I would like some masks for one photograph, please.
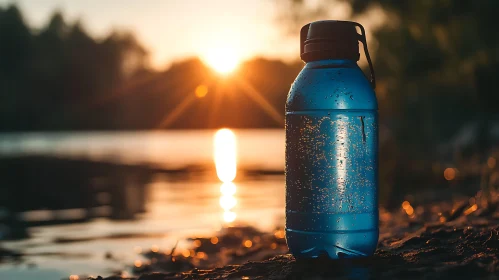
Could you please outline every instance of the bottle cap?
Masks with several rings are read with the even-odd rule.
[[[358,62],[360,56],[359,51],[359,34],[357,33],[356,26],[358,23],[347,21],[326,20],[324,21],[318,21],[310,23],[302,27],[300,34],[300,55],[303,61],[307,62],[316,60],[329,59],[350,59]]]
[[[369,65],[370,73],[370,82],[374,90],[376,86],[374,68],[368,50],[365,31],[363,26],[356,22],[346,21],[326,20],[324,21],[318,21],[310,23],[302,27],[300,33],[300,56],[302,60],[306,62],[328,59],[348,59],[358,61],[360,57],[359,48],[359,40],[363,44],[365,55]],[[357,33],[357,26],[360,30],[361,34]]]

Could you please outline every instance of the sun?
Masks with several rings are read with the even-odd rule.
[[[218,48],[214,48],[208,51],[204,57],[205,62],[212,68],[216,71],[221,74],[226,75],[234,71],[240,63],[240,59],[236,52],[234,48],[228,48],[220,47]]]

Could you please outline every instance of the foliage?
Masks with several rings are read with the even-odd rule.
[[[89,120],[74,113],[81,105],[106,95],[128,78],[144,68],[147,53],[130,33],[113,33],[102,40],[95,39],[88,35],[81,23],[67,24],[60,13],[54,13],[48,24],[36,33],[27,27],[21,14],[17,7],[11,6],[6,9],[0,9],[0,76],[0,129],[5,131],[26,130],[51,130],[84,128],[89,124]]]
[[[283,1],[292,7],[287,24],[299,21],[300,25],[308,21],[327,17],[341,4],[350,4],[350,17],[365,24],[369,23],[366,16],[369,12],[380,8],[385,12],[378,17],[385,17],[385,24],[378,29],[373,34],[379,46],[374,49],[375,65],[378,81],[377,91],[382,121],[392,127],[399,140],[406,145],[406,150],[414,152],[415,156],[424,152],[434,143],[449,140],[464,123],[471,120],[479,123],[481,131],[478,135],[477,147],[488,147],[490,121],[497,121],[497,113],[496,104],[499,104],[499,96],[495,92],[495,77],[499,70],[499,36],[495,30],[495,17],[499,11],[499,3],[495,1],[459,1],[441,0],[437,1],[353,0],[340,0],[332,2],[320,2],[315,6],[310,6],[309,1],[299,0]]]
[[[441,178],[442,167],[457,167],[463,175],[486,162],[498,139],[494,132],[499,126],[499,97],[496,84],[499,71],[499,35],[495,30],[495,18],[499,11],[499,2],[492,0],[477,1],[467,0],[462,1],[440,0],[430,1],[362,0],[311,1],[301,0],[281,0],[282,7],[286,7],[282,29],[286,31],[291,27],[297,32],[301,26],[311,21],[330,18],[355,20],[367,27],[381,21],[385,23],[368,29],[372,34],[370,47],[377,79],[377,94],[380,118],[380,139],[387,139],[380,145],[380,171],[381,199],[386,198],[388,193],[392,196],[411,185],[416,186],[428,185],[432,181],[428,177],[435,173]],[[338,10],[344,10],[344,4],[349,6],[345,13],[339,15]],[[465,162],[474,163],[475,168],[470,168]]]
[[[40,31],[34,31],[27,27],[20,12],[14,5],[4,10],[0,10],[0,96],[0,131],[65,130],[94,130],[180,128],[251,127],[282,127],[284,106],[286,95],[290,85],[302,67],[303,63],[286,64],[282,62],[256,58],[241,65],[233,77],[220,77],[198,59],[189,59],[173,63],[169,69],[163,72],[153,71],[147,68],[147,53],[131,33],[115,31],[105,38],[99,39],[90,36],[80,22],[68,24],[57,11]],[[207,87],[207,95],[196,99],[195,91],[198,86]]]

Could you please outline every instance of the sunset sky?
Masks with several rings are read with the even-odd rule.
[[[150,53],[151,66],[160,69],[167,67],[173,62],[191,56],[198,56],[213,67],[213,61],[223,57],[228,60],[218,66],[225,68],[232,68],[234,63],[257,56],[287,60],[299,59],[298,26],[294,37],[287,33],[283,21],[278,18],[287,12],[282,0],[146,0],[142,1],[134,0],[0,0],[0,7],[5,7],[12,3],[17,3],[30,26],[35,29],[45,25],[54,11],[58,10],[62,11],[67,21],[72,22],[80,19],[88,32],[95,36],[103,37],[113,29],[121,29],[133,31],[139,40]],[[328,19],[349,19],[350,11],[348,4],[332,2]],[[371,14],[371,16],[365,16],[359,20],[366,27],[369,36],[370,25],[377,25],[381,23],[379,14]],[[306,3],[312,6],[318,0],[310,0]],[[370,49],[376,47],[371,45]]]
[[[4,7],[11,3],[16,3],[20,6],[26,21],[31,27],[36,28],[46,24],[53,11],[59,9],[70,22],[81,19],[88,32],[94,35],[104,36],[114,28],[132,30],[150,52],[152,66],[159,68],[166,67],[172,62],[190,56],[197,55],[206,60],[215,57],[219,53],[224,53],[242,60],[258,55],[269,57],[289,59],[298,58],[298,43],[296,39],[284,35],[283,29],[278,27],[277,12],[277,5],[275,1],[265,0],[253,0],[249,1],[241,0],[193,1],[171,0],[147,0],[143,1],[131,0],[88,0],[84,1],[72,0],[0,0],[0,6]]]

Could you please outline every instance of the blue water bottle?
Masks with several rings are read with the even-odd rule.
[[[305,25],[300,31],[300,56],[307,63],[292,85],[286,101],[286,240],[291,253],[297,258],[313,258],[325,255],[332,259],[369,256],[373,254],[376,248],[379,234],[378,225],[378,135],[377,102],[374,90],[375,84],[373,68],[367,48],[365,31],[361,24],[345,21],[318,21]],[[371,73],[369,81],[357,64],[359,57],[359,41],[362,42]]]

